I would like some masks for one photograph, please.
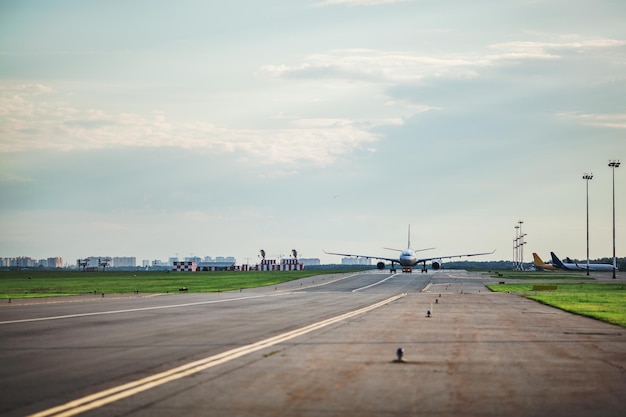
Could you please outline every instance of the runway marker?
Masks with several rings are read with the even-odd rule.
[[[29,417],[69,417],[95,409],[167,383],[189,376],[248,354],[289,340],[294,338],[344,320],[373,310],[404,297],[405,293],[394,296],[369,306],[316,323],[273,337],[248,345],[237,348],[184,365],[179,367],[93,394],[71,401],[65,404],[30,415]]]

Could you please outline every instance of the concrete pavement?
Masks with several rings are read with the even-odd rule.
[[[164,386],[94,411],[87,415],[160,416],[180,415],[229,416],[405,416],[623,416],[626,388],[626,331],[622,328],[560,311],[514,295],[488,292],[477,275],[460,273],[459,276],[433,275],[430,292],[410,294],[382,308],[182,380],[174,386]],[[397,347],[404,347],[406,363],[394,363]],[[427,309],[432,311],[432,318],[426,318]]]

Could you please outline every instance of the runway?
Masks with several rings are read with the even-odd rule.
[[[217,294],[175,294],[156,296],[71,297],[63,300],[22,301],[0,307],[0,388],[3,392],[0,414],[9,416],[52,415],[129,416],[210,415],[308,416],[329,415],[622,415],[621,397],[626,390],[626,335],[622,328],[565,313],[513,295],[489,293],[483,285],[484,277],[459,271],[391,275],[375,271],[361,274],[315,277],[274,287]],[[393,363],[397,347],[405,348],[407,363]],[[426,310],[432,310],[432,318],[426,318]]]

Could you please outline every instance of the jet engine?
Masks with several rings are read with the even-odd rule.
[[[381,270],[385,268],[385,263],[381,261],[376,264],[377,269]]]
[[[441,260],[437,261],[432,261],[432,269],[435,270],[439,270],[441,267]]]

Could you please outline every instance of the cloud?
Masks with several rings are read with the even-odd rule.
[[[573,121],[580,124],[597,127],[616,129],[626,129],[626,113],[618,114],[594,114],[582,113],[565,112],[557,114],[557,117],[563,120]]]
[[[588,40],[561,42],[546,42],[518,41],[490,44],[488,49],[500,51],[500,53],[469,53],[450,55],[425,55],[407,51],[386,51],[367,49],[339,49],[324,53],[308,55],[300,65],[264,65],[260,70],[274,77],[302,79],[323,79],[327,78],[348,79],[352,81],[375,82],[414,83],[428,78],[469,79],[478,77],[485,68],[493,67],[510,60],[560,59],[563,54],[573,51],[579,53],[610,48],[616,48],[626,45],[626,41],[611,39],[595,39]]]
[[[366,49],[344,49],[331,51],[328,53],[311,55],[306,58],[305,62],[297,66],[275,65],[265,65],[260,70],[274,77],[297,78],[349,78],[350,80],[374,82],[416,82],[427,77],[472,78],[478,75],[477,69],[491,64],[490,60],[479,57],[437,57],[420,55],[407,52],[382,51]]]
[[[506,51],[503,55],[496,55],[493,59],[505,59],[510,57],[531,58],[555,59],[560,57],[559,52],[575,51],[580,53],[589,51],[595,49],[614,48],[626,45],[626,41],[622,40],[608,39],[595,39],[589,40],[563,42],[547,42],[517,41],[491,44],[489,48]]]
[[[521,41],[494,43],[481,52],[429,55],[407,51],[388,51],[369,49],[338,49],[306,56],[301,63],[293,65],[264,65],[260,71],[277,79],[314,81],[332,79],[349,88],[338,93],[338,88],[316,89],[330,93],[327,103],[335,103],[333,110],[356,96],[362,104],[348,117],[325,117],[325,112],[315,112],[313,117],[286,116],[283,109],[277,109],[281,116],[273,119],[273,128],[235,128],[201,120],[191,122],[176,120],[161,112],[143,114],[129,113],[112,113],[96,108],[85,109],[68,102],[71,98],[64,92],[39,83],[0,85],[0,153],[40,150],[84,150],[132,147],[149,148],[171,147],[185,149],[205,149],[217,154],[230,154],[237,160],[265,165],[278,164],[293,166],[300,164],[327,165],[336,161],[340,156],[369,149],[381,139],[379,127],[402,125],[406,119],[420,113],[445,110],[440,99],[435,105],[432,95],[421,94],[413,99],[393,93],[434,80],[448,84],[453,80],[470,81],[490,73],[499,66],[522,65],[525,60],[557,60],[572,53],[579,54],[582,50],[589,59],[593,59],[593,52],[624,47],[626,41],[600,38],[587,40],[570,39],[547,42]],[[625,122],[622,115],[612,115],[563,113],[558,116],[592,126],[623,128]]]
[[[28,83],[24,84],[18,84],[10,86],[5,86],[5,91],[8,93],[27,95],[33,96],[37,95],[53,93],[55,91],[52,87],[48,86],[38,83]]]
[[[283,120],[283,128],[267,129],[239,129],[216,125],[209,122],[170,122],[164,113],[156,112],[148,116],[126,113],[108,113],[102,110],[76,108],[65,102],[46,99],[40,100],[28,89],[10,87],[3,89],[0,99],[0,117],[5,121],[0,127],[0,153],[21,152],[40,150],[58,150],[62,151],[141,147],[151,148],[170,147],[186,149],[204,149],[223,154],[233,154],[242,161],[253,161],[262,165],[294,165],[305,163],[324,165],[334,162],[338,156],[350,153],[378,140],[378,136],[371,132],[371,128],[383,124],[398,124],[398,119],[366,121],[343,119],[322,119],[291,118]],[[34,89],[39,93],[54,91],[41,86]]]

